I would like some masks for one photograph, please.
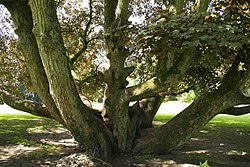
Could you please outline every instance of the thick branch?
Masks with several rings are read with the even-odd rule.
[[[21,51],[22,53],[25,57],[26,62],[29,72],[32,83],[32,85],[34,89],[39,96],[46,105],[49,106],[49,110],[54,119],[58,121],[63,124],[63,122],[61,118],[58,110],[49,92],[49,86],[48,82],[39,53],[37,43],[34,36],[32,32],[33,24],[30,8],[27,0],[23,0],[21,1],[9,2],[3,3],[7,8],[11,14],[13,22],[14,22],[16,28],[15,31],[18,36],[19,42],[18,47]]]
[[[83,150],[91,155],[95,155],[109,162],[111,155],[111,145],[112,136],[110,136],[109,131],[104,125],[89,112],[87,106],[83,104],[78,94],[73,78],[71,74],[68,60],[66,55],[66,51],[61,34],[59,22],[56,13],[56,8],[54,0],[30,0],[29,3],[32,13],[33,22],[34,22],[33,32],[36,38],[38,45],[38,47],[50,87],[50,92],[55,103],[63,118],[67,127],[78,142]]]
[[[130,100],[131,101],[136,101],[147,97],[151,97],[156,95],[156,94],[168,89],[175,85],[182,79],[186,72],[188,70],[196,56],[195,52],[195,48],[193,48],[188,50],[185,54],[178,58],[178,59],[174,65],[167,72],[163,73],[158,77],[155,77],[141,84],[130,87],[129,87],[125,90],[125,94]]]
[[[10,94],[9,92],[2,90],[0,90],[0,93],[3,98],[4,102],[13,108],[19,110],[32,114],[38,116],[40,116],[53,119],[52,115],[50,113],[47,109],[42,103],[38,103],[26,100],[23,100],[15,96]]]
[[[115,19],[115,15],[116,17],[115,13],[117,6],[118,0],[104,0],[104,29],[106,33],[109,32],[112,24]]]
[[[122,26],[127,24],[129,16],[129,6],[130,0],[118,0],[117,13],[117,19],[121,20],[120,21],[119,25]]]
[[[237,115],[242,115],[250,113],[250,106],[248,105],[249,106],[239,107],[231,107],[226,109],[219,113],[221,114],[225,114],[234,115],[239,116]]]
[[[169,151],[176,147],[181,145],[188,139],[189,139],[192,133],[206,125],[214,116],[223,111],[236,105],[242,104],[242,99],[237,94],[238,91],[242,83],[246,79],[246,75],[250,69],[250,56],[239,53],[233,64],[224,77],[222,83],[218,88],[201,96],[196,100],[188,107],[160,128],[153,130],[143,131],[142,135],[142,139],[139,139],[135,147],[135,151],[146,153],[156,152],[160,153],[164,153]],[[239,71],[238,66],[240,62],[244,62],[245,64],[246,71]],[[153,145],[152,143],[157,143]],[[175,129],[175,131],[172,130]]]

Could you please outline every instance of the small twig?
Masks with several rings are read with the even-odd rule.
[[[106,166],[112,167],[111,164],[108,163],[98,158],[94,157],[91,158],[101,162],[102,163],[104,164],[102,165],[108,165]]]

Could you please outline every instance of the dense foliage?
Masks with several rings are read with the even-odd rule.
[[[242,1],[211,1],[209,9],[210,13],[197,14],[193,13],[190,7],[185,8],[183,15],[177,15],[170,13],[165,3],[146,1],[142,3],[135,2],[131,3],[131,8],[132,14],[130,18],[132,24],[121,29],[128,35],[123,44],[129,49],[131,54],[125,63],[128,66],[136,66],[135,70],[131,75],[129,81],[131,86],[142,82],[155,76],[160,75],[164,78],[167,64],[163,69],[157,62],[168,59],[167,53],[171,51],[174,56],[171,61],[175,61],[190,48],[195,48],[199,58],[188,71],[188,74],[179,86],[181,90],[186,89],[194,89],[198,91],[216,86],[231,63],[238,51],[245,44],[249,43],[249,6],[248,2]],[[94,0],[87,3],[76,3],[72,1],[58,1],[58,16],[62,30],[62,34],[67,51],[68,56],[71,61],[72,71],[75,78],[82,84],[83,94],[92,99],[103,95],[103,91],[104,85],[102,73],[108,66],[108,62],[105,57],[103,33],[103,19],[101,16],[103,12],[102,8],[103,6],[101,1]],[[5,89],[7,85],[13,90],[21,86],[30,91],[32,91],[28,77],[26,68],[22,62],[25,61],[15,49],[16,37],[13,32],[11,20],[8,15],[1,17],[2,26],[1,31],[1,76],[1,87]],[[6,13],[5,9],[1,7],[2,12]]]

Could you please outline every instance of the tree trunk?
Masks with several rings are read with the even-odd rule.
[[[130,74],[130,70],[124,67],[124,62],[127,56],[128,56],[128,52],[123,46],[119,44],[118,39],[119,38],[115,38],[110,40],[109,46],[115,44],[117,47],[113,50],[109,52],[110,66],[109,70],[105,72],[105,80],[107,84],[106,97],[105,102],[105,110],[110,122],[111,122],[114,136],[117,141],[119,151],[124,151],[131,148],[132,144],[130,141],[128,144],[130,125],[129,127],[130,121],[128,112],[129,106],[129,101],[124,94],[124,90],[127,85],[126,77]]]
[[[122,152],[130,150],[132,146],[135,135],[134,126],[131,122],[129,115],[129,100],[125,94],[124,91],[129,82],[125,81],[130,74],[135,69],[131,67],[125,67],[124,63],[126,59],[129,55],[129,51],[124,45],[124,41],[126,37],[121,29],[119,31],[119,28],[128,24],[128,12],[129,0],[104,0],[104,15],[105,21],[104,25],[105,33],[108,34],[105,39],[107,57],[110,62],[110,66],[108,70],[104,73],[104,79],[107,84],[106,92],[105,94],[106,98],[104,102],[105,111],[112,125],[113,135],[117,143],[118,150]]]
[[[123,45],[126,38],[122,28],[127,25],[129,0],[104,0],[105,36],[105,40],[107,57],[110,61],[110,68],[104,73],[104,79],[107,84],[105,104],[105,110],[112,125],[111,132],[99,119],[95,117],[91,109],[83,104],[79,96],[71,73],[56,14],[55,2],[52,0],[24,0],[20,1],[10,0],[0,0],[10,11],[14,22],[16,26],[16,32],[19,37],[19,47],[25,56],[34,88],[41,98],[47,109],[41,108],[44,112],[45,116],[50,116],[61,123],[68,128],[79,143],[81,149],[94,156],[99,157],[107,161],[111,161],[111,154],[116,148],[116,143],[119,151],[130,151],[132,148],[135,152],[146,153],[165,153],[184,143],[190,136],[194,132],[202,127],[217,114],[238,104],[243,104],[243,101],[250,101],[239,90],[250,77],[249,66],[249,55],[240,55],[228,72],[219,88],[205,94],[198,99],[191,105],[162,127],[154,129],[150,128],[142,130],[138,139],[134,142],[138,130],[140,126],[144,128],[152,125],[152,120],[163,99],[159,98],[150,98],[145,105],[139,102],[131,108],[129,106],[130,101],[138,101],[150,97],[154,97],[158,93],[169,89],[177,83],[181,81],[196,58],[196,48],[190,48],[185,53],[178,56],[176,61],[172,62],[174,56],[174,52],[169,51],[168,57],[163,57],[163,61],[158,64],[162,67],[160,70],[159,75],[141,84],[127,88],[127,83],[126,79],[135,68],[129,67],[125,67],[124,63],[129,54],[129,50]],[[245,64],[248,71],[244,70],[238,71],[239,61]],[[167,58],[169,59],[167,64],[164,62]],[[19,107],[24,107],[24,104]]]
[[[28,1],[11,1],[5,4],[4,4],[11,14],[14,23],[16,27],[15,31],[19,39],[18,48],[23,54],[27,63],[26,64],[28,68],[33,88],[39,95],[41,99],[47,106],[51,115],[52,115],[54,119],[64,125],[64,121],[62,119],[56,106],[55,105],[54,101],[49,93],[49,85],[40,56],[38,51],[38,47],[36,42],[34,34],[32,33],[33,23],[31,15],[31,11],[28,5]]]
[[[140,127],[142,128],[146,128],[153,127],[153,121],[154,117],[159,109],[159,108],[163,101],[165,97],[153,97],[148,99],[147,98],[148,102],[145,108],[144,109],[144,119],[143,117],[141,125]]]
[[[144,99],[135,103],[130,109],[130,117],[138,117],[135,119],[133,120],[137,122],[137,129],[153,128],[153,121],[154,117],[158,110],[164,99],[164,97],[152,97],[150,98]]]

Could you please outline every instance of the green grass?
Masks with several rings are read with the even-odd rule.
[[[176,115],[172,114],[156,114],[155,118],[154,116],[154,121],[159,121],[163,123],[164,123],[168,121]]]
[[[0,134],[0,145],[4,144],[7,142],[9,144],[16,144],[31,145],[35,145],[38,144],[34,141],[30,139],[30,134],[32,131],[40,129],[41,130],[49,130],[53,128],[62,127],[58,123],[52,120],[27,114],[3,114],[1,115],[0,116],[0,125],[1,129]]]
[[[249,130],[250,128],[250,114],[246,115],[239,116],[223,115],[219,115],[217,116],[209,122],[209,125],[212,126],[216,126],[228,128],[233,128],[243,130]]]
[[[221,114],[219,115],[218,115],[210,121],[208,125],[212,127],[214,126],[215,127],[229,128],[233,128],[243,130],[250,130],[250,114],[239,116],[234,116]],[[159,121],[163,123],[165,123],[174,117],[176,115],[170,114],[157,114],[154,119],[154,121]]]
[[[25,152],[21,155],[17,155],[16,157],[20,156],[24,158],[32,159],[36,158],[47,157],[55,153],[60,150],[60,147],[51,144],[47,144],[40,141],[41,137],[37,136],[34,132],[42,133],[43,134],[43,138],[47,136],[46,133],[52,131],[50,130],[56,129],[62,127],[62,125],[61,125],[55,121],[50,119],[39,117],[28,114],[0,114],[0,125],[1,129],[0,134],[0,146],[14,146],[21,145],[26,147],[37,148],[39,148],[37,150]]]

